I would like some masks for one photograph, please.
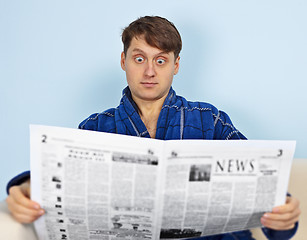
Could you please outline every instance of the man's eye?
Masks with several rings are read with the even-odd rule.
[[[157,59],[157,63],[160,65],[164,64],[166,61],[163,59]]]
[[[145,60],[144,59],[143,57],[136,57],[135,60],[136,62],[141,63]]]

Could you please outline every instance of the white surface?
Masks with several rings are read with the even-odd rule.
[[[0,201],[0,239],[7,240],[35,240],[37,239],[36,235],[34,231],[33,224],[21,224],[15,221],[9,213],[7,206],[5,201]]]

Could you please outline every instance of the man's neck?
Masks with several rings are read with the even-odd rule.
[[[157,123],[161,109],[163,105],[165,98],[154,101],[146,101],[134,99],[138,107],[140,116],[148,131],[151,137],[151,138],[155,138]]]

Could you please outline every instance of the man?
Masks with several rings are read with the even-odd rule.
[[[227,114],[206,103],[188,101],[184,98],[176,95],[175,91],[171,87],[174,75],[178,74],[180,58],[179,54],[182,46],[181,37],[174,25],[164,18],[147,16],[134,21],[123,31],[122,38],[124,50],[121,56],[121,67],[126,73],[128,87],[124,89],[122,98],[119,106],[91,116],[80,123],[79,128],[83,129],[144,137],[148,137],[167,140],[172,139],[220,139],[224,140],[233,139],[246,139],[233,125]],[[14,178],[8,185],[9,193],[7,200],[9,209],[17,221],[29,224],[45,213],[38,204],[29,199],[30,191],[29,171]],[[293,236],[296,231],[298,218],[300,213],[298,200],[293,197],[288,197],[285,205],[274,208],[271,213],[265,213],[260,220],[265,227],[264,232],[269,239],[288,239]],[[234,233],[224,234],[201,238],[214,240],[221,239],[252,239],[250,231],[242,231]]]

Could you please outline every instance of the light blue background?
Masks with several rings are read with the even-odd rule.
[[[173,86],[177,93],[191,100],[206,101],[227,112],[231,117],[236,127],[250,139],[268,139],[297,140],[296,158],[307,158],[306,126],[307,114],[306,106],[307,100],[306,90],[307,86],[307,1],[301,0],[257,0],[252,1],[238,0],[200,0],[112,1],[94,0],[86,1],[66,0],[38,1],[32,0],[0,0],[0,126],[1,167],[0,178],[0,200],[6,196],[5,185],[9,179],[20,172],[29,168],[29,124],[43,124],[76,128],[79,122],[94,112],[99,112],[118,105],[122,89],[126,85],[124,72],[120,68],[119,62],[122,45],[120,37],[122,29],[139,16],[150,15],[161,15],[174,22],[182,35],[183,43],[180,72],[175,78]]]

